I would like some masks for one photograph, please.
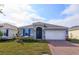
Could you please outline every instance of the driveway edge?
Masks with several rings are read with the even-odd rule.
[[[52,55],[53,55],[54,50],[53,49],[52,45],[50,44],[48,44],[49,49]]]

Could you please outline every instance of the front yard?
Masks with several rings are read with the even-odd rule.
[[[32,42],[26,42],[22,45],[23,44],[18,43],[15,41],[12,41],[8,42],[0,42],[0,55],[37,55],[46,54],[50,54],[49,48],[48,47],[48,43],[43,41],[42,43],[42,41]]]

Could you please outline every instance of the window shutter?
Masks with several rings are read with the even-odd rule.
[[[8,36],[8,29],[6,29],[6,36]]]
[[[28,34],[30,37],[30,33],[31,29],[28,29]]]
[[[23,36],[25,36],[25,29],[23,29]]]

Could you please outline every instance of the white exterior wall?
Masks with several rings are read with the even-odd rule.
[[[16,36],[17,31],[15,30],[9,29],[9,33],[8,38],[15,38]]]
[[[74,39],[79,39],[79,30],[73,30],[69,31],[68,36],[69,34],[69,38]]]
[[[6,29],[3,29],[1,30],[3,33],[2,39],[3,38],[11,39],[16,37],[17,30],[16,32],[16,30],[8,29],[8,36],[5,36],[4,34],[6,31]]]

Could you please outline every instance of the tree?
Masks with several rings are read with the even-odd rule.
[[[0,31],[0,39],[1,39],[3,35],[2,31]]]
[[[17,42],[23,45],[24,45],[23,41],[20,36],[19,29],[18,27],[17,29],[16,39],[16,43]]]
[[[0,14],[4,14],[2,15],[6,16],[3,11],[4,4],[0,4]]]
[[[0,9],[0,13],[4,15],[5,17],[5,15],[2,10],[3,9]]]

